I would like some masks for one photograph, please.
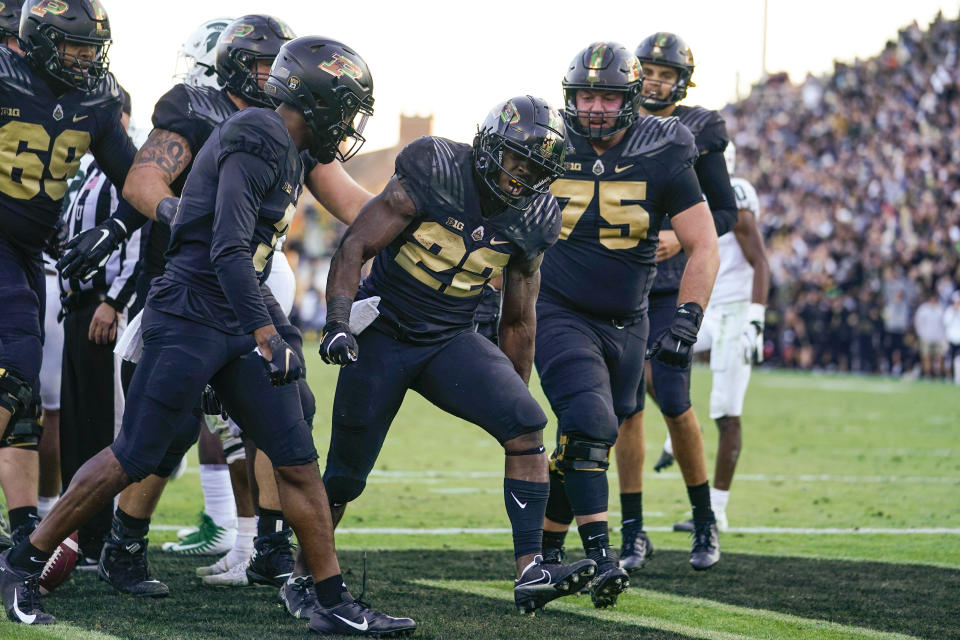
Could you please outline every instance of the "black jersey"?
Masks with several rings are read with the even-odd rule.
[[[730,140],[722,116],[716,111],[697,106],[678,105],[672,114],[694,135],[698,154],[695,168],[701,187],[717,224],[718,235],[727,232],[736,222],[736,202],[727,171],[723,153]],[[673,257],[658,264],[658,271],[653,286],[653,292],[677,292],[686,264],[686,254],[682,251]],[[671,228],[668,220],[663,228]]]
[[[31,253],[37,253],[55,230],[68,180],[77,173],[81,158],[90,149],[112,183],[122,187],[136,150],[120,121],[122,103],[116,80],[108,73],[96,91],[89,93],[72,90],[59,96],[52,93],[48,84],[20,55],[5,47],[0,47],[0,232],[5,238]]]
[[[545,255],[542,267],[541,298],[593,316],[614,319],[631,319],[643,313],[655,270],[654,262],[660,229],[665,217],[685,210],[702,199],[693,165],[697,155],[693,136],[677,119],[648,116],[639,119],[627,131],[622,141],[599,156],[586,138],[568,129],[568,147],[564,177],[553,183],[551,189],[561,205],[563,226],[558,244]]]
[[[555,242],[560,230],[559,208],[553,196],[548,194],[538,197],[526,211],[507,210],[497,216],[485,217],[481,211],[478,188],[474,175],[472,146],[437,137],[423,137],[406,146],[395,161],[396,176],[416,206],[416,217],[375,259],[370,274],[361,285],[359,297],[381,296],[380,310],[384,317],[401,327],[408,341],[425,344],[440,341],[472,329],[474,316],[484,285],[514,258],[533,260]]]
[[[303,180],[303,161],[280,116],[269,109],[249,108],[234,114],[214,130],[196,158],[185,185],[173,224],[165,271],[151,288],[147,303],[168,313],[191,319],[228,333],[242,334],[271,323],[259,286],[267,275],[277,239],[284,235],[295,211]]]

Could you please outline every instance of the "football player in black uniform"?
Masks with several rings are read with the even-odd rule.
[[[492,109],[471,146],[436,137],[423,137],[406,146],[397,157],[395,173],[383,191],[364,207],[333,258],[327,286],[327,317],[320,352],[325,362],[343,365],[335,394],[332,433],[324,479],[337,522],[348,502],[360,496],[392,421],[408,389],[413,389],[441,408],[481,427],[499,441],[506,454],[504,500],[512,527],[516,563],[515,602],[520,612],[533,612],[555,598],[572,593],[596,571],[593,560],[543,570],[540,531],[549,488],[542,433],[547,418],[527,388],[533,357],[536,295],[539,288],[539,267],[544,251],[554,243],[561,228],[558,207],[547,187],[561,174],[566,132],[560,115],[541,99],[520,95]],[[503,311],[500,326],[500,349],[471,329],[483,286],[503,270]],[[352,302],[378,295],[380,316],[355,339],[349,324]],[[371,273],[360,285],[362,263],[375,256]]]
[[[39,573],[56,544],[96,508],[108,503],[125,486],[154,472],[168,474],[198,435],[192,405],[209,381],[226,408],[274,462],[284,512],[294,528],[316,582],[319,605],[312,613],[311,629],[318,632],[389,636],[413,631],[415,622],[375,612],[346,592],[335,553],[329,507],[316,464],[317,455],[302,410],[297,386],[291,383],[303,375],[303,361],[277,331],[260,289],[278,237],[285,233],[302,187],[304,166],[300,153],[306,149],[321,163],[345,158],[339,147],[360,131],[354,128],[372,112],[372,80],[363,59],[342,43],[317,37],[303,37],[283,45],[266,85],[281,104],[276,110],[246,109],[229,118],[213,133],[198,154],[174,216],[166,270],[151,289],[144,309],[144,352],[131,382],[123,425],[116,441],[79,469],[65,495],[29,539],[0,556],[0,592],[12,616],[24,594],[36,590]],[[54,622],[36,599],[30,598],[31,609],[18,618],[23,622]]]
[[[716,235],[693,168],[696,152],[692,134],[674,118],[636,117],[642,79],[639,61],[627,48],[615,42],[595,42],[577,54],[563,79],[565,112],[570,141],[564,176],[550,188],[562,206],[563,224],[558,245],[544,257],[543,282],[537,307],[536,364],[545,394],[558,418],[558,445],[551,459],[551,492],[544,526],[543,543],[545,558],[560,563],[566,530],[575,517],[586,555],[598,563],[597,575],[589,587],[595,607],[611,607],[628,584],[627,573],[619,567],[607,533],[608,488],[606,472],[621,421],[638,410],[636,389],[642,383],[648,335],[647,296],[656,271],[654,264],[661,224],[669,216],[690,259],[682,278],[679,304],[667,332],[652,341],[653,358],[680,359],[684,342],[694,343],[719,263]]]
[[[728,232],[737,222],[737,207],[723,155],[728,139],[724,121],[717,111],[675,104],[685,97],[694,68],[693,56],[686,43],[674,34],[660,32],[647,37],[636,49],[644,77],[640,106],[641,114],[678,118],[694,135],[698,153],[695,166],[698,179],[711,211],[718,235]],[[701,428],[690,402],[690,358],[681,366],[672,366],[658,357],[650,360],[646,382],[636,390],[641,399],[649,391],[659,406],[669,430],[687,489],[695,522],[691,563],[695,569],[707,569],[720,559],[715,520],[712,510]],[[622,566],[629,570],[640,568],[652,553],[652,545],[643,529],[642,510],[642,480],[644,453],[643,416],[640,412],[626,421],[620,430],[616,450],[623,528]],[[657,274],[650,293],[650,334],[655,338],[668,331],[676,307],[682,274],[688,257],[683,251],[675,232],[667,227],[659,235]]]
[[[23,4],[18,33],[24,56],[7,47],[0,47],[0,96],[0,205],[0,358],[0,479],[11,513],[11,526],[28,532],[36,520],[39,424],[26,418],[38,389],[45,293],[41,248],[53,237],[67,182],[77,172],[81,157],[90,149],[112,182],[121,185],[136,151],[120,122],[121,100],[115,79],[107,71],[107,50],[111,41],[108,17],[98,0],[80,0],[69,4],[38,0],[29,0]],[[119,207],[129,210],[129,205],[123,201]]]

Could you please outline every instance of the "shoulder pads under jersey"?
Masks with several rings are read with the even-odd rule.
[[[109,106],[118,106],[122,104],[122,100],[118,84],[113,74],[108,72],[104,78],[93,92],[83,95],[80,104],[85,107]]]
[[[10,90],[29,95],[34,93],[32,73],[29,67],[21,56],[6,47],[0,46],[0,85]]]
[[[638,120],[627,133],[628,137],[621,157],[652,156],[659,154],[674,146],[694,145],[694,138],[690,131],[682,125],[679,119],[673,116],[667,117],[647,116]]]
[[[189,117],[198,117],[216,125],[223,121],[237,110],[233,104],[221,89],[204,86],[194,86],[183,84],[183,91],[186,102],[186,112]]]
[[[559,206],[552,194],[547,193],[537,198],[527,210],[519,213],[511,223],[502,229],[501,233],[522,250],[526,260],[532,260],[544,252],[558,240],[561,226],[561,218]]]

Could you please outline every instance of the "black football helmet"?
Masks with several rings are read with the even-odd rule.
[[[479,128],[473,143],[474,167],[480,182],[494,199],[516,210],[526,210],[538,196],[548,192],[550,184],[564,173],[563,161],[566,151],[566,131],[562,116],[544,100],[527,95],[512,98],[494,107]],[[529,175],[514,175],[504,168],[504,155],[507,151],[532,161],[534,169]],[[499,183],[501,171],[509,177],[511,186],[520,188],[516,194],[502,188]]]
[[[649,36],[638,45],[635,54],[641,63],[647,63],[668,66],[676,69],[678,73],[678,79],[667,99],[663,100],[647,96],[642,96],[640,102],[642,106],[650,111],[658,111],[684,99],[688,88],[696,86],[691,80],[695,65],[692,52],[688,45],[678,35],[668,32],[659,32]]]
[[[18,0],[14,0],[10,2],[0,2],[0,40],[5,40],[10,37],[18,37],[21,12],[21,4]]]
[[[639,64],[635,56],[624,46],[615,42],[596,42],[583,49],[572,61],[562,83],[565,103],[565,114],[568,126],[578,133],[587,137],[604,138],[628,127],[638,118],[636,111],[640,94],[642,76]],[[576,91],[582,89],[624,92],[624,99],[620,109],[615,113],[617,119],[614,126],[595,129],[582,126],[576,104]],[[611,116],[615,114],[605,112],[604,116]]]
[[[260,87],[260,81],[267,78],[268,74],[258,74],[255,68],[257,60],[272,63],[283,45],[296,37],[290,27],[278,19],[267,15],[254,14],[241,17],[230,23],[221,33],[216,46],[215,69],[221,83],[230,91],[252,105],[263,107],[271,107],[276,106]]]
[[[365,61],[352,49],[341,42],[317,36],[304,36],[286,43],[277,55],[264,88],[266,95],[277,102],[289,105],[302,113],[312,133],[312,139],[309,149],[312,156],[322,165],[337,159],[344,163],[357,153],[365,140],[362,135],[368,118],[373,114],[373,79]]]
[[[27,58],[35,67],[66,88],[72,88],[87,92],[95,91],[108,71],[108,50],[111,43],[111,33],[107,14],[99,0],[32,0],[26,0],[23,5],[19,27],[19,38]],[[63,46],[65,42],[94,46],[96,50],[93,59],[66,54]]]

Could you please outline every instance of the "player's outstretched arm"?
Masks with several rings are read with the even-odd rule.
[[[159,220],[169,226],[176,209],[171,203],[161,204],[166,198],[176,198],[170,186],[192,161],[192,155],[188,141],[182,135],[156,127],[151,132],[146,142],[137,152],[123,187],[123,197],[145,215],[154,220]]]
[[[327,164],[317,164],[306,177],[305,184],[317,201],[322,205],[337,219],[348,226],[353,223],[363,206],[374,196],[357,183],[344,169],[340,162],[332,162]]]
[[[357,360],[357,344],[349,328],[350,309],[359,286],[362,265],[388,245],[413,219],[417,211],[416,205],[395,175],[381,193],[368,202],[348,229],[332,260],[327,285],[327,322],[324,328],[320,349],[321,358],[328,364],[347,365]]]
[[[539,293],[541,254],[531,261],[509,262],[503,277],[503,297],[501,317],[499,329],[499,344],[501,349],[513,363],[515,369],[525,383],[529,382],[533,362],[536,327],[536,301]]]

